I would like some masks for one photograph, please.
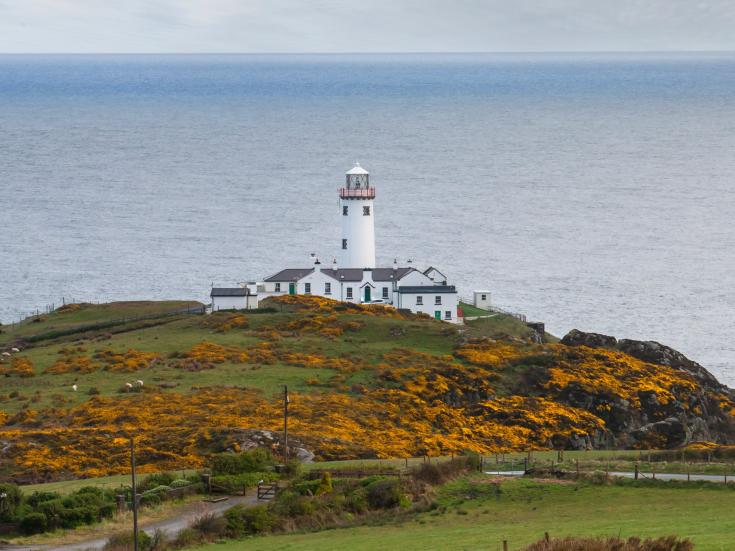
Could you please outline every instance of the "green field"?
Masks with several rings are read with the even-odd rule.
[[[317,392],[331,389],[335,371],[330,369],[310,369],[279,363],[261,366],[256,370],[242,364],[222,363],[215,369],[192,372],[174,368],[166,363],[134,373],[114,372],[102,369],[89,373],[42,374],[60,357],[60,350],[74,346],[82,346],[87,357],[104,348],[123,353],[129,349],[160,354],[164,359],[171,353],[184,351],[205,340],[217,344],[244,348],[262,341],[253,331],[293,319],[293,315],[286,312],[248,314],[249,331],[216,332],[206,328],[205,323],[211,317],[191,314],[154,317],[199,304],[183,301],[162,302],[129,302],[100,305],[85,305],[73,312],[56,312],[41,317],[42,321],[34,323],[30,319],[14,329],[6,328],[0,336],[0,344],[14,342],[19,338],[34,338],[52,335],[54,331],[81,330],[89,326],[92,330],[35,341],[19,354],[32,362],[36,376],[29,378],[5,378],[0,396],[0,409],[11,414],[29,406],[34,409],[78,405],[89,399],[91,394],[116,395],[126,383],[140,379],[146,384],[167,391],[185,392],[192,388],[219,385],[253,387],[274,395],[285,384],[295,391]],[[292,351],[358,358],[376,365],[384,352],[401,347],[432,354],[450,354],[457,343],[458,334],[454,327],[431,320],[397,321],[393,319],[344,314],[341,319],[361,321],[364,325],[359,332],[332,339],[307,333],[290,338],[282,344]],[[470,329],[476,335],[509,334],[521,335],[527,329],[523,323],[509,316],[489,319],[481,326]],[[344,385],[371,384],[374,372],[367,370],[349,374]],[[95,328],[96,323],[154,315],[151,319],[129,321],[113,327]],[[400,333],[391,332],[400,325]]]
[[[335,529],[314,533],[257,537],[242,541],[214,544],[200,549],[227,551],[244,549],[263,551],[287,550],[354,551],[379,549],[427,550],[502,549],[502,540],[508,540],[510,549],[518,549],[542,538],[545,531],[556,537],[568,535],[653,537],[674,534],[692,539],[698,551],[721,551],[734,549],[735,517],[726,513],[735,506],[735,490],[701,485],[685,488],[661,484],[653,487],[615,486],[598,486],[583,484],[537,481],[530,479],[507,481],[498,486],[486,477],[479,476],[451,483],[439,492],[438,501],[444,508],[376,526]]]

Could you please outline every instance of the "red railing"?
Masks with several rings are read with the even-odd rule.
[[[373,188],[352,189],[344,188],[340,188],[339,191],[340,198],[344,199],[355,198],[362,198],[371,199],[375,198],[375,189]]]

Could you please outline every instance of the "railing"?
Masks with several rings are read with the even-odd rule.
[[[508,315],[513,317],[523,322],[527,322],[527,315],[519,313],[506,310],[497,306],[493,305],[487,310],[488,314],[498,313]],[[460,302],[470,305],[473,305],[474,300],[470,298],[464,297],[459,297]]]
[[[363,188],[359,189],[349,188],[340,188],[339,191],[340,198],[346,199],[355,198],[362,198],[371,199],[375,198],[375,188]]]

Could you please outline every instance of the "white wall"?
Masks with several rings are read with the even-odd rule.
[[[342,240],[338,245],[340,249],[340,268],[375,268],[375,243],[374,220],[375,214],[374,201],[370,199],[339,199],[339,215],[341,219],[341,239],[347,239],[347,250],[342,249]],[[370,215],[363,215],[363,207],[370,207]],[[343,209],[346,205],[349,214],[343,216]]]
[[[245,296],[227,297],[216,297],[212,297],[212,311],[236,309],[246,309],[247,305]]]
[[[441,311],[441,319],[448,322],[459,323],[457,316],[458,297],[457,293],[400,293],[400,305],[395,305],[401,308],[410,310],[415,313],[425,313],[434,319],[436,310]],[[435,305],[435,299],[436,296],[441,297],[441,305]],[[417,297],[421,296],[423,304],[417,304]],[[445,317],[448,310],[450,313],[450,318]]]
[[[474,306],[481,309],[490,310],[491,306],[491,296],[489,291],[473,291],[474,302]]]
[[[434,282],[428,277],[421,272],[417,270],[415,270],[406,275],[404,278],[400,279],[398,285],[401,286],[421,286],[434,285]]]

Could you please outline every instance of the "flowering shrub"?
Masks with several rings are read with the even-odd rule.
[[[560,345],[551,346],[555,353],[556,362],[548,371],[550,376],[545,388],[556,393],[571,389],[580,389],[590,394],[620,398],[628,401],[635,407],[640,407],[642,396],[654,396],[659,404],[668,404],[678,396],[681,403],[688,403],[687,398],[699,388],[690,375],[667,366],[647,363],[615,350],[584,347],[567,347]]]
[[[27,357],[15,356],[11,358],[9,366],[0,365],[0,375],[3,375],[7,377],[14,376],[25,378],[34,376],[34,371],[32,363]]]
[[[224,333],[234,329],[247,329],[249,326],[249,322],[245,315],[241,313],[213,313],[213,314],[204,318],[201,324],[204,327],[210,328],[219,333]]]
[[[455,355],[466,362],[478,365],[492,367],[497,367],[509,361],[522,357],[524,353],[520,347],[487,339],[475,340],[462,346],[455,351]]]
[[[96,351],[91,359],[83,353],[87,350],[82,347],[75,348],[63,348],[59,350],[59,357],[52,366],[46,369],[44,373],[53,374],[62,374],[72,372],[84,374],[103,369],[116,372],[134,372],[141,369],[152,368],[160,362],[161,358],[157,353],[139,351],[131,348],[125,352],[117,352],[110,349],[104,349]]]

